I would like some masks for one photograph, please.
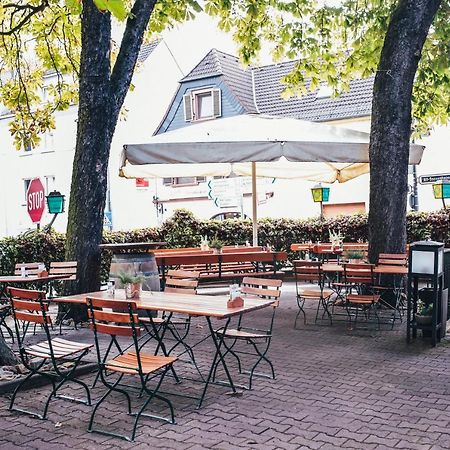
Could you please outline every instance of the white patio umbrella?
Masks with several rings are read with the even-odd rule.
[[[299,178],[330,183],[335,181],[344,182],[369,172],[369,134],[341,127],[286,118],[263,115],[240,115],[227,118],[205,121],[151,137],[145,144],[124,144],[120,175],[128,178],[147,177],[206,176],[226,176],[232,173],[239,175],[251,175],[253,179],[253,243],[257,244],[257,215],[256,176],[275,178]],[[425,147],[416,144],[410,144],[410,164],[419,164]]]

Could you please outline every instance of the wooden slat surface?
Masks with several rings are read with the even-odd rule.
[[[195,316],[205,316],[219,318],[225,318],[267,307],[274,303],[274,300],[256,299],[244,298],[244,307],[228,309],[227,304],[228,296],[213,296],[158,292],[142,291],[140,299],[133,299],[138,309],[154,311],[162,311],[178,313]],[[53,299],[51,301],[59,303],[75,303],[82,304],[86,302],[86,297],[120,300],[125,300],[125,290],[117,289],[113,298],[107,291],[101,291]]]
[[[46,282],[54,280],[61,280],[66,279],[69,275],[50,275],[43,277],[39,277],[35,275],[23,277],[19,275],[9,275],[7,276],[0,276],[0,283],[25,283]]]
[[[396,266],[383,265],[379,266],[376,266],[373,271],[374,273],[379,274],[405,275],[409,274],[408,273],[408,268],[403,266]],[[325,272],[335,272],[342,273],[344,269],[341,265],[329,263],[324,263],[322,266],[322,270]]]

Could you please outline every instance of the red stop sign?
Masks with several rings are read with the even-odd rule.
[[[44,188],[40,179],[35,177],[30,183],[27,192],[26,196],[27,206],[27,211],[33,223],[40,222],[42,215],[44,211],[45,201],[45,193]]]

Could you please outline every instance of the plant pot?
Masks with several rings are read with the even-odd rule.
[[[140,298],[140,296],[142,288],[142,283],[126,283],[124,287],[125,291],[125,295],[126,299],[136,299]]]
[[[419,325],[428,326],[432,324],[432,316],[430,315],[416,315],[415,317],[417,325]]]

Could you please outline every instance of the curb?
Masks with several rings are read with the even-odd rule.
[[[23,378],[22,377],[10,381],[0,382],[0,395],[9,393],[13,392],[17,385],[21,382]],[[87,374],[88,373],[96,371],[98,368],[98,363],[88,363],[82,366],[81,366],[75,370],[74,375],[75,377]],[[47,378],[38,375],[31,378],[30,383],[26,383],[30,386],[26,390],[31,389],[37,387],[44,386],[50,383]],[[69,373],[69,369],[62,372],[65,373]]]

